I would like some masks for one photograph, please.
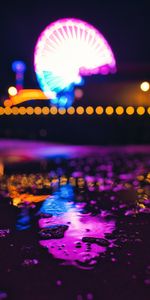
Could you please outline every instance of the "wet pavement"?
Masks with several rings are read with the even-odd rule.
[[[15,155],[15,162],[4,160],[4,172],[0,178],[0,299],[27,300],[35,300],[62,299],[66,300],[133,299],[150,300],[150,182],[150,152],[147,146],[139,148],[134,147],[105,149],[99,148],[85,152],[86,148],[75,155],[75,150],[69,155],[56,156],[39,158],[29,163],[27,158],[18,162]]]

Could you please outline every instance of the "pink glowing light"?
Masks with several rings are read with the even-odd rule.
[[[106,74],[115,72],[116,66],[114,55],[107,41],[101,33],[91,25],[81,20],[75,19],[61,19],[46,27],[46,28],[41,34],[38,40],[35,48],[34,65],[38,80],[44,92],[52,98],[56,98],[57,93],[73,84],[76,84],[81,76],[96,74]]]
[[[73,208],[70,203],[70,209],[69,207],[69,203],[66,203],[68,210],[61,214],[53,216],[49,218],[41,218],[39,221],[39,228],[46,228],[52,225],[67,224],[69,223],[69,227],[66,231],[64,237],[59,239],[54,239],[40,240],[40,245],[47,248],[50,254],[54,257],[58,259],[63,260],[63,265],[73,265],[79,268],[86,269],[92,269],[95,265],[100,254],[106,251],[106,247],[101,246],[96,244],[91,244],[91,251],[87,252],[87,244],[82,242],[82,237],[85,236],[99,238],[104,238],[106,233],[112,233],[115,228],[115,222],[112,220],[106,221],[105,217],[97,216],[93,216],[90,214],[82,214],[81,209],[84,203],[80,203]],[[77,242],[81,244],[80,248],[76,247]],[[86,262],[86,266],[81,265]],[[60,251],[61,247],[63,249]]]

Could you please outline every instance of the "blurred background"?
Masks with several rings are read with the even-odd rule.
[[[0,138],[12,139],[17,139],[38,140],[74,144],[108,145],[139,144],[149,144],[150,140],[150,85],[150,61],[149,48],[150,44],[148,30],[150,24],[149,13],[149,5],[147,1],[127,1],[123,3],[117,1],[83,2],[85,1],[55,3],[44,0],[30,3],[27,1],[23,2],[15,1],[16,2],[7,1],[3,2],[0,19],[1,37],[0,62]],[[25,65],[23,84],[23,89],[40,89],[37,81],[33,63],[34,59],[34,50],[37,39],[46,26],[57,19],[71,17],[82,19],[90,23],[98,29],[104,36],[109,43],[115,55],[117,66],[117,73],[109,75],[94,75],[86,78],[84,86],[75,88],[75,101],[71,109],[51,109],[49,100],[36,100],[32,94],[30,100],[18,104],[10,108],[5,105],[5,101],[15,94],[15,90],[9,88],[16,87],[16,75],[12,67],[14,61],[23,61]]]

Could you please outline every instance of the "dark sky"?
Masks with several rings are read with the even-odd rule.
[[[142,63],[150,64],[150,6],[149,1],[136,1],[132,0],[120,1],[101,0],[73,1],[68,2],[56,0],[39,0],[13,1],[2,0],[0,6],[0,26],[1,30],[0,39],[0,90],[3,94],[9,85],[14,83],[14,75],[11,70],[11,61],[20,59],[25,61],[27,65],[26,80],[26,87],[36,87],[37,84],[33,68],[33,57],[34,47],[39,34],[49,23],[63,17],[73,17],[82,19],[92,24],[98,28],[109,42],[115,54],[118,64],[128,64],[133,63],[137,64]]]

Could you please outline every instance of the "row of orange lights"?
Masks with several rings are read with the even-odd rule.
[[[146,107],[140,106],[136,107],[136,108],[132,106],[129,106],[125,108],[121,106],[116,106],[118,107],[114,108],[111,106],[104,107],[100,106],[98,106],[95,108],[91,106],[85,107],[85,108],[81,106],[76,107],[76,108],[72,106],[66,109],[67,108],[58,108],[54,106],[52,107],[46,107],[48,106],[40,107],[30,107],[32,106],[26,107],[17,107],[15,106],[11,108],[9,107],[0,107],[0,115],[9,115],[13,114],[14,115],[19,115],[17,114],[23,115],[27,114],[28,115],[34,115],[32,114],[38,115],[42,115],[40,114],[46,115],[50,115],[48,114],[54,115],[58,114],[63,115],[67,113],[69,115],[75,115],[73,114],[82,115],[84,114],[91,115],[95,114],[100,115],[105,114],[110,115],[114,114],[114,113],[118,115],[122,115],[125,113],[128,115],[133,115],[135,112],[139,115],[143,115],[146,113],[150,114],[150,107],[144,108]]]

